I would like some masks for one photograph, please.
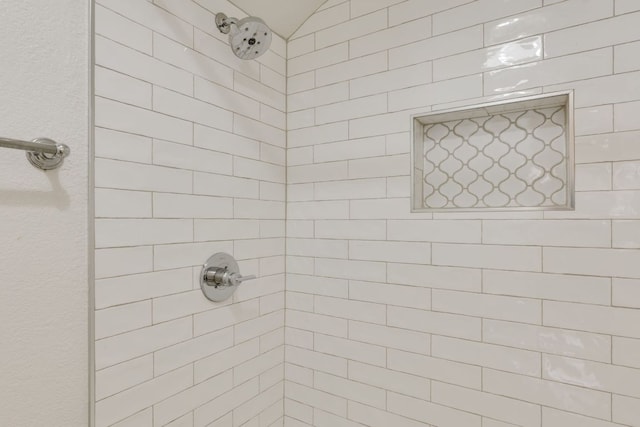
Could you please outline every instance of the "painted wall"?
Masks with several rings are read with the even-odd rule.
[[[640,134],[640,3],[628,0],[472,0],[438,1],[414,0],[330,0],[293,36],[288,45],[288,183],[285,426],[368,426],[509,427],[640,426],[640,172],[638,141]],[[498,99],[570,89],[576,90],[576,212],[409,214],[410,114]]]
[[[0,28],[0,51],[3,57],[0,72],[0,136],[30,140],[39,137],[48,137],[68,145],[72,154],[58,170],[45,172],[31,166],[21,151],[0,148],[0,300],[3,306],[0,310],[0,367],[0,426],[86,426],[88,418],[88,235],[87,212],[88,200],[89,92],[89,17],[88,2],[79,0],[48,1],[2,1],[2,24]]]
[[[241,61],[233,55],[225,37],[213,25],[215,12],[222,10],[230,16],[242,17],[243,13],[226,2],[99,0],[96,7],[96,157],[95,161],[96,227],[96,427],[281,425],[283,416],[285,172],[285,42],[275,36],[270,50],[257,61]],[[198,279],[200,268],[209,256],[222,250],[238,258],[242,274],[257,274],[259,279],[242,285],[231,300],[217,304],[203,298]]]

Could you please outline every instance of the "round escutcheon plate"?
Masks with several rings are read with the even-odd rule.
[[[239,274],[239,268],[237,263],[233,257],[229,254],[220,252],[213,255],[209,258],[203,266],[200,276],[200,283],[203,294],[210,300],[216,302],[221,302],[231,297],[238,286],[217,286],[206,281],[205,277],[208,270],[218,268],[226,269],[230,272]]]

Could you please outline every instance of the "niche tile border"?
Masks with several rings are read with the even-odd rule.
[[[463,211],[573,210],[575,206],[573,91],[567,91],[474,105],[412,116],[411,190],[412,198],[411,212]]]

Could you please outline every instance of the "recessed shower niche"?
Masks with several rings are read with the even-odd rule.
[[[569,210],[574,208],[574,196],[573,115],[572,92],[563,92],[470,106],[458,109],[440,111],[413,117],[412,188],[412,211],[489,210],[495,211],[530,210]]]

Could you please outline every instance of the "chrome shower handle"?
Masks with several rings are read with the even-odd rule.
[[[240,284],[241,283],[248,280],[253,280],[257,278],[257,276],[255,275],[248,275],[246,276],[241,276],[237,278],[237,280]]]
[[[200,286],[205,297],[214,302],[221,302],[231,297],[240,284],[249,280],[256,279],[256,275],[251,275],[243,276],[235,259],[229,254],[220,252],[213,255],[206,261],[202,268],[200,275]]]
[[[218,287],[227,287],[236,286],[245,281],[256,279],[256,275],[243,276],[237,272],[229,271],[228,268],[214,267],[209,267],[204,274],[204,279],[207,285]]]
[[[233,273],[229,274],[229,284],[225,286],[236,286],[240,284],[245,281],[250,280],[256,279],[256,275],[251,275],[243,276],[238,273]]]

